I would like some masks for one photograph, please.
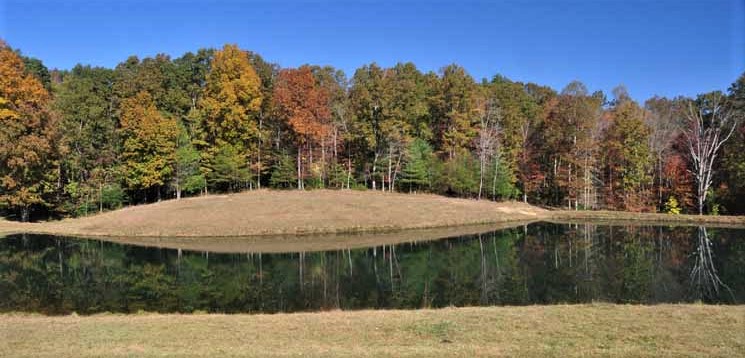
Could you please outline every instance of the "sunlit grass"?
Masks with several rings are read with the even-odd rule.
[[[745,306],[679,305],[636,306],[632,305],[590,304],[582,305],[470,308],[450,308],[434,310],[393,311],[336,311],[316,313],[241,315],[218,315],[210,314],[188,315],[161,314],[72,316],[54,317],[20,314],[0,314],[0,357],[166,356],[263,356],[402,357],[544,356],[679,357],[735,357],[745,355]]]

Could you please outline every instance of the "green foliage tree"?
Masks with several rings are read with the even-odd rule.
[[[183,123],[179,128],[177,139],[175,154],[173,179],[171,184],[176,194],[177,199],[181,198],[182,192],[191,193],[200,191],[206,186],[206,180],[200,169],[200,161],[201,157],[199,152],[192,143],[192,142]]]
[[[294,160],[292,157],[285,153],[281,153],[277,158],[272,170],[270,180],[270,187],[277,188],[288,189],[293,187],[297,181],[296,170]]]
[[[223,191],[237,191],[240,189],[249,187],[245,184],[251,181],[251,174],[245,160],[245,156],[240,152],[238,148],[228,144],[222,144],[213,159],[212,170],[207,177],[208,183],[212,186]]]
[[[431,190],[435,179],[437,176],[435,172],[438,166],[435,162],[437,159],[434,154],[432,149],[428,142],[420,138],[416,138],[410,144],[407,152],[406,161],[402,173],[402,179],[403,189],[408,189],[409,192],[416,190]]]
[[[64,210],[81,216],[93,211],[101,211],[105,207],[115,207],[121,204],[120,200],[108,203],[102,196],[106,188],[118,187],[119,178],[116,169],[119,154],[118,137],[116,131],[117,122],[111,105],[113,73],[111,70],[78,65],[63,76],[62,83],[57,86],[53,107],[60,117],[61,143],[63,155],[61,164],[66,196]]]
[[[479,162],[472,154],[465,150],[461,150],[459,153],[455,153],[453,158],[445,161],[442,175],[440,178],[438,186],[443,192],[460,196],[473,197],[478,193],[479,183]]]
[[[729,90],[729,100],[732,107],[733,115],[739,119],[739,124],[730,140],[724,143],[722,150],[722,168],[719,174],[721,178],[721,182],[726,183],[725,188],[720,188],[721,193],[719,195],[726,207],[733,213],[737,212],[741,213],[745,213],[745,172],[745,72],[732,85]]]

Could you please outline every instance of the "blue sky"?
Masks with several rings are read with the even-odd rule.
[[[600,89],[608,93],[616,85],[625,84],[634,98],[643,100],[655,94],[667,96],[689,95],[717,89],[726,89],[745,69],[745,0],[675,1],[615,1],[609,0],[473,2],[439,1],[202,1],[33,1],[0,0],[0,37],[28,55],[40,58],[50,68],[70,68],[78,63],[112,67],[134,53],[141,57],[164,53],[175,57],[202,47],[218,47],[225,43],[237,43],[240,47],[260,53],[268,60],[287,67],[308,63],[332,65],[342,69],[351,77],[355,68],[374,61],[386,67],[401,61],[411,61],[424,71],[435,70],[454,62],[463,66],[478,80],[499,73],[515,80],[536,82],[560,89],[571,80],[581,80],[592,90]]]

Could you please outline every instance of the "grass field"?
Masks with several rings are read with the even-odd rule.
[[[396,357],[477,357],[494,356],[565,357],[601,356],[618,357],[745,357],[745,306],[671,305],[645,306],[594,304],[518,307],[452,308],[435,310],[330,312],[265,315],[167,315],[162,314],[73,316],[49,317],[18,314],[0,314],[0,357],[140,357],[181,356],[188,357],[229,356]]]
[[[274,191],[262,190],[229,195],[215,195],[168,201],[147,205],[135,206],[78,219],[26,224],[0,221],[0,232],[30,232],[85,236],[174,237],[212,237],[341,233],[390,231],[400,229],[428,228],[535,220],[546,216],[547,211],[526,204],[512,202],[502,203],[450,198],[435,195],[323,190],[305,191]]]
[[[277,191],[261,190],[229,195],[212,195],[131,207],[78,219],[33,223],[18,223],[0,219],[0,234],[18,232],[43,233],[80,236],[97,236],[137,238],[154,237],[198,238],[217,237],[244,237],[264,235],[315,235],[389,232],[404,229],[450,228],[467,225],[520,225],[539,220],[598,220],[625,224],[654,223],[681,225],[696,225],[700,224],[736,227],[745,227],[745,216],[714,216],[647,214],[604,211],[587,211],[547,210],[519,202],[497,202],[450,198],[436,195],[324,190],[304,191]]]

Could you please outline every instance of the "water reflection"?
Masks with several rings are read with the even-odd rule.
[[[693,228],[599,226],[591,224],[542,224],[435,241],[330,251],[274,254],[220,254],[133,246],[97,241],[44,236],[18,235],[0,240],[0,310],[56,313],[133,312],[140,310],[167,312],[264,312],[375,308],[407,308],[456,306],[573,303],[598,301],[644,303],[705,301],[719,303],[745,303],[745,230]]]

